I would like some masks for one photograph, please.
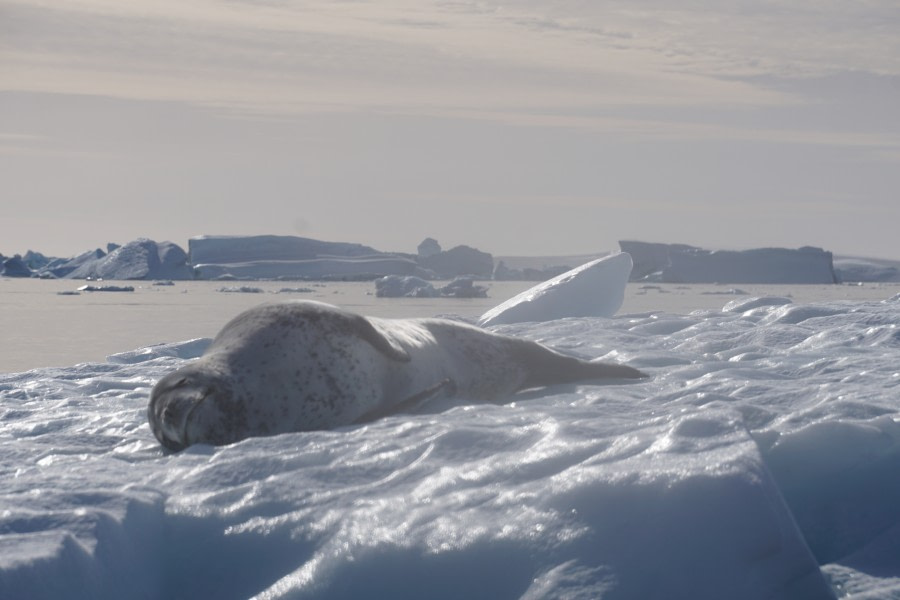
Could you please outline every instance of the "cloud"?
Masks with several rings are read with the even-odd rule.
[[[525,9],[485,10],[476,6],[402,2],[356,3],[116,2],[95,1],[58,3],[19,1],[8,2],[0,32],[3,54],[3,89],[79,93],[253,107],[270,111],[338,109],[475,110],[512,113],[523,111],[565,112],[574,108],[644,104],[710,104],[739,106],[783,103],[787,98],[772,91],[714,77],[697,69],[678,68],[666,55],[668,40],[629,29],[649,24],[612,10],[612,26],[598,25],[599,15],[556,17]]]
[[[584,129],[623,139],[726,139],[896,148],[897,131],[843,126],[856,103],[819,92],[816,81],[837,81],[836,91],[851,89],[866,77],[895,82],[900,72],[900,17],[891,0],[850,3],[828,0],[821,2],[683,0],[675,3],[659,0],[598,2],[521,0],[511,3],[384,0],[380,2],[163,0],[124,3],[114,0],[6,0],[0,20],[0,90],[89,95],[184,103],[262,118],[331,112],[368,112],[477,120],[519,125]],[[855,82],[843,77],[847,72],[859,74]]]

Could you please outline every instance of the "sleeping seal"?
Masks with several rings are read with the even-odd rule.
[[[499,335],[466,324],[440,319],[391,319],[367,318],[324,303],[309,301],[294,301],[259,305],[238,315],[221,330],[202,357],[160,379],[152,391],[147,413],[152,431],[163,446],[176,451],[195,443],[226,444],[253,436],[323,429],[368,421],[409,408],[422,400],[446,394],[475,402],[493,402],[524,389],[581,380],[643,377],[642,372],[624,365],[592,362],[560,354],[533,341]]]

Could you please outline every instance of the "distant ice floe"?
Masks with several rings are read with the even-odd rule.
[[[393,298],[402,297],[433,298],[440,295],[431,283],[423,278],[412,276],[405,276],[390,275],[375,280],[376,294],[377,297]]]
[[[477,323],[482,326],[534,321],[546,321],[569,317],[611,317],[619,310],[624,300],[625,289],[632,269],[632,259],[628,253],[622,252],[592,261],[533,287],[504,302],[483,314]]]
[[[377,297],[393,298],[404,297],[429,298],[445,297],[460,298],[487,298],[487,288],[475,284],[473,279],[469,277],[459,277],[444,286],[436,287],[429,281],[415,276],[401,276],[391,275],[377,279],[375,283]]]
[[[259,287],[243,285],[245,286],[224,286],[216,289],[217,292],[228,293],[264,294],[268,292],[264,289]],[[316,292],[314,289],[306,287],[287,287],[276,290],[272,290],[271,293],[280,294],[303,294]]]
[[[108,285],[99,285],[87,284],[76,289],[80,292],[134,292],[135,288],[132,286]]]
[[[265,293],[265,290],[261,288],[252,286],[226,286],[215,289],[217,292],[228,293],[241,293],[260,294]]]
[[[731,295],[735,296],[744,295],[748,295],[748,292],[739,288],[730,288],[725,290],[709,291],[701,292],[701,295]]]

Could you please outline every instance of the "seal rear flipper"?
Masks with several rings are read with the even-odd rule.
[[[595,378],[600,379],[644,379],[649,377],[648,374],[633,367],[624,364],[605,362],[599,359],[592,359],[587,362],[596,373]]]
[[[516,340],[514,352],[526,367],[527,371],[525,380],[519,389],[526,389],[564,383],[597,380],[642,379],[648,376],[641,371],[627,365],[593,360],[586,360],[563,354],[534,342],[523,340]]]
[[[394,414],[406,411],[425,401],[430,399],[442,392],[452,395],[456,390],[456,384],[451,379],[447,378],[430,387],[407,398],[389,407],[380,407],[366,413],[354,421],[353,424],[359,424],[369,422]]]

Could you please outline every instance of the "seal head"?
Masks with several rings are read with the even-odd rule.
[[[246,410],[242,403],[235,402],[228,378],[209,371],[189,365],[168,375],[159,381],[152,391],[148,412],[148,418],[154,435],[168,449],[178,451],[194,443],[228,444],[251,435],[247,430]]]

